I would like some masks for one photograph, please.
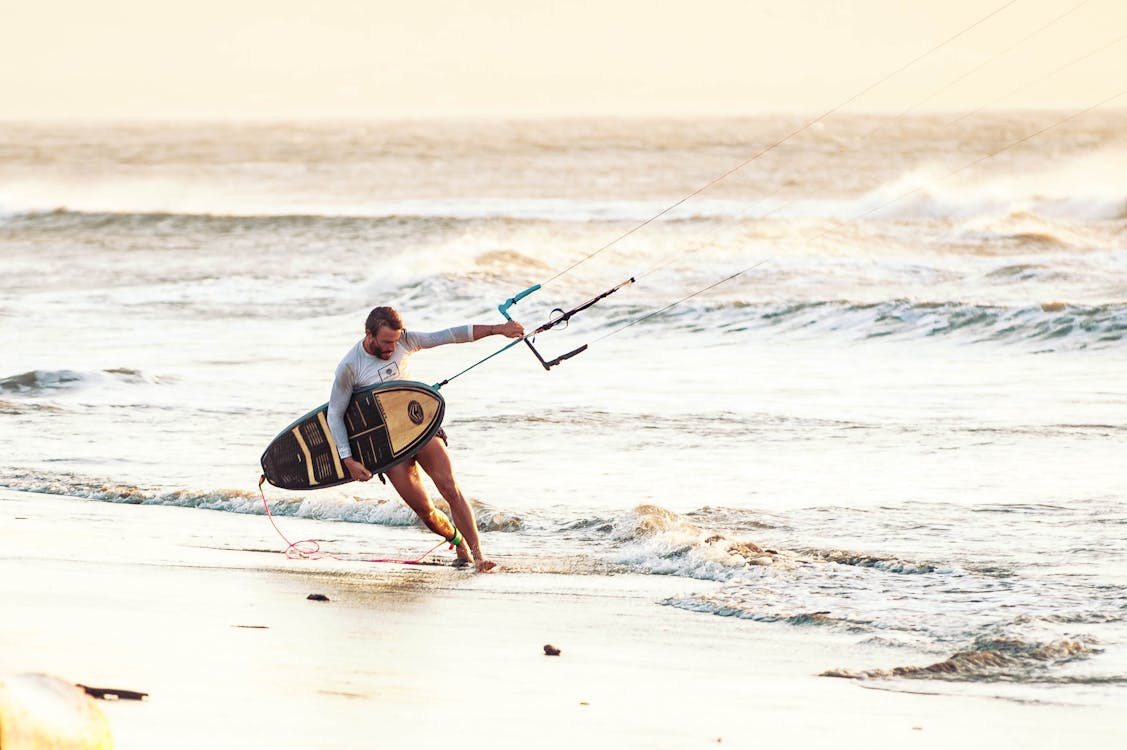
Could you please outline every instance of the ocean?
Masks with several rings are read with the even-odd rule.
[[[94,502],[183,506],[194,537],[221,546],[214,513],[262,514],[262,554],[284,553],[257,489],[260,453],[281,428],[327,399],[333,371],[375,304],[395,305],[412,330],[501,321],[496,305],[535,283],[545,285],[510,310],[529,329],[631,277],[636,280],[535,341],[549,359],[587,343],[590,348],[547,372],[519,345],[454,378],[442,388],[456,476],[477,510],[486,553],[511,571],[599,577],[625,573],[683,578],[684,595],[653,601],[724,630],[735,617],[839,638],[841,658],[824,672],[892,688],[1107,706],[1123,700],[1127,655],[1127,111],[1091,111],[1020,144],[1063,113],[1007,112],[972,117],[835,115],[751,159],[802,125],[803,119],[207,123],[3,123],[0,136],[0,487]],[[388,486],[373,482],[305,493],[264,488],[280,529],[306,518],[323,522],[322,551],[346,559],[423,554],[434,543]],[[509,343],[490,338],[415,354],[412,377],[437,384]],[[684,197],[750,158],[744,167],[689,200]]]

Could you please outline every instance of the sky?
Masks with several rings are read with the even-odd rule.
[[[842,103],[1001,7],[998,13],[848,105],[852,110],[1085,107],[1127,88],[1127,39],[1127,5],[1123,0],[703,0],[198,0],[188,3],[163,3],[152,0],[0,0],[0,119],[557,117],[564,116],[733,116],[780,112],[819,112]],[[1091,57],[1055,73],[1059,67],[1093,52]]]

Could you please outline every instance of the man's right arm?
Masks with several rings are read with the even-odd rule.
[[[358,481],[366,481],[372,478],[372,473],[361,463],[352,457],[344,419],[344,415],[351,400],[354,377],[350,367],[343,360],[337,367],[327,410],[327,421],[344,468],[352,479]]]

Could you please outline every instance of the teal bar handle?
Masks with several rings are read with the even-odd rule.
[[[541,288],[541,284],[536,284],[508,299],[500,305],[498,307],[499,312],[504,316],[506,320],[512,320],[507,311],[512,306],[527,296]]]

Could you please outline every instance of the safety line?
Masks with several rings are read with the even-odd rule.
[[[1081,110],[1072,113],[1019,139],[948,172],[939,181],[945,180],[1022,144],[1042,134],[1127,95],[1127,88]],[[763,259],[726,277],[657,310],[635,319],[593,340],[592,344],[602,341],[646,320],[657,316],[687,301],[736,278],[767,262],[768,259]],[[916,187],[885,202],[850,218],[851,221],[866,217],[923,189],[922,187]],[[828,229],[810,237],[808,241],[824,236]]]
[[[889,123],[883,123],[881,127],[865,136],[870,137],[885,127],[895,122],[908,113],[928,102],[1019,47],[1023,44],[1081,8],[1092,0],[1081,0],[1081,1],[1053,18],[1017,41],[1005,49],[991,56],[981,63],[941,87],[901,112]]]
[[[1004,4],[901,66],[788,134],[669,205],[657,213],[626,231],[596,250],[555,274],[541,285],[547,285],[674,210],[790,140],[843,108],[970,31],[1020,0],[1008,0]]]
[[[944,127],[958,123],[975,114],[1006,99],[1027,88],[1042,82],[1073,66],[1098,54],[1124,41],[1127,37],[1126,32],[1095,50],[1068,61],[1037,79],[1023,84],[1004,95],[980,106],[944,123]]]
[[[905,110],[878,125],[858,139],[863,142],[902,119],[906,114],[995,60],[1011,51],[1038,34],[1090,2],[1092,0],[1083,0],[1078,3],[986,61]],[[958,118],[944,123],[944,127],[948,127],[1021,90],[1030,87],[1127,39],[1127,33],[1093,51],[1067,62],[1046,75],[1023,84],[1013,91],[975,110],[966,113]],[[692,241],[698,246],[668,255],[636,276],[640,279],[646,277],[673,260],[697,253],[704,249],[704,239],[719,230],[715,227]],[[757,217],[761,219],[771,216],[794,201],[787,199]],[[755,205],[760,205],[780,192],[781,187],[755,201]],[[752,212],[750,207],[733,218],[740,219]],[[855,215],[852,219],[861,218]]]
[[[846,106],[867,93],[1018,2],[1010,0],[975,22],[914,58],[839,104],[831,108],[708,182],[559,272],[537,287],[541,287],[555,280],[667,214]],[[894,121],[924,102],[966,78],[986,65],[1009,52],[1090,2],[1082,0],[1040,27],[915,105],[897,115]],[[946,179],[1008,150],[1066,122],[1123,96],[1125,91],[1080,111],[964,165],[941,178]],[[660,309],[640,317],[594,340],[594,343],[651,318],[744,274],[766,261],[760,261],[688,295]],[[440,387],[527,339],[535,334],[528,334],[473,364],[434,387]],[[1049,74],[1018,89],[1034,84],[1090,57],[1127,38],[1126,34],[1096,50],[1067,63]],[[637,275],[639,279],[649,275],[675,258],[698,252],[705,246],[698,240],[699,246],[695,249],[671,254]],[[850,219],[862,218],[921,189],[916,188]],[[767,217],[791,202],[786,200],[769,211]],[[871,137],[879,127],[864,137]],[[823,232],[811,238],[823,236]]]
[[[1072,113],[1056,121],[1006,145],[996,150],[986,154],[951,171],[938,179],[942,181],[984,162],[1002,153],[1020,145],[1046,132],[1108,104],[1127,95],[1127,89],[1125,89],[1081,110]],[[891,204],[922,190],[923,186],[918,186],[858,215],[851,217],[852,220],[866,217]],[[824,232],[814,237],[823,236]]]

